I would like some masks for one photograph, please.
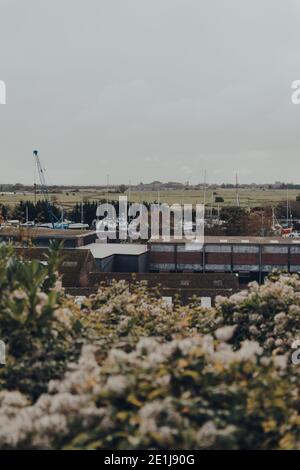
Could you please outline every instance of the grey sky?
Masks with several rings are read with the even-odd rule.
[[[241,182],[286,180],[300,182],[299,168],[300,146],[300,106],[291,105],[291,81],[300,78],[300,2],[295,0],[14,0],[0,0],[0,79],[7,83],[7,104],[0,106],[0,145],[1,165],[0,182],[32,182],[32,148],[38,148],[51,183],[82,184],[104,184],[108,173],[112,183],[148,181],[155,179],[200,182],[206,167],[209,182],[233,182],[237,170]]]

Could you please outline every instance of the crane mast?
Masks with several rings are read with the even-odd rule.
[[[46,203],[47,211],[50,221],[52,225],[52,228],[55,228],[55,224],[59,221],[55,215],[52,210],[49,200],[49,194],[45,176],[41,161],[39,157],[38,150],[34,150],[33,153],[34,158],[36,163],[37,170],[40,183],[42,192]]]

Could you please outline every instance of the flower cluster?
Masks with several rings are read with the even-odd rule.
[[[293,381],[287,381],[288,367],[284,361],[279,362],[269,358],[266,362],[258,343],[245,341],[237,352],[229,344],[217,341],[211,336],[196,335],[191,337],[164,342],[156,338],[143,338],[130,353],[113,347],[104,361],[99,365],[99,348],[95,346],[84,346],[78,363],[70,363],[68,371],[62,380],[50,381],[47,394],[41,395],[34,405],[29,405],[25,397],[18,392],[1,392],[0,397],[0,448],[65,448],[108,449],[183,448],[189,449],[242,448],[298,448],[300,443],[300,420],[298,400],[299,388],[299,376],[293,375]]]
[[[216,299],[216,310],[219,321],[219,325],[235,326],[232,342],[238,347],[241,341],[246,339],[258,341],[266,353],[280,354],[290,351],[292,343],[296,340],[300,338],[300,281],[298,276],[284,275],[268,278],[263,286],[259,286],[256,282],[249,284],[248,289],[233,295],[229,299],[220,297]]]

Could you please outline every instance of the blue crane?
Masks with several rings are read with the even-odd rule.
[[[67,228],[69,224],[64,224],[63,221],[64,220],[60,221],[53,212],[51,205],[49,201],[49,193],[44,171],[39,157],[38,150],[33,150],[33,154],[36,164],[38,174],[42,192],[46,203],[47,211],[52,228],[61,229]]]

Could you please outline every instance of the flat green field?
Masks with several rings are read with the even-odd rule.
[[[130,192],[130,200],[137,202],[145,201],[150,202],[156,201],[165,202],[169,204],[178,203],[203,203],[204,199],[203,190],[190,190],[178,191],[172,190],[170,191],[166,190],[159,193],[154,191],[150,192]],[[275,205],[282,201],[286,201],[288,191],[284,190],[239,189],[239,195],[240,205],[243,207],[250,207],[266,205]],[[208,188],[206,192],[205,199],[206,204],[211,204],[212,201],[214,206],[219,205],[213,202],[216,196],[220,196],[224,199],[224,203],[220,203],[220,207],[225,206],[231,206],[236,205],[236,189],[212,189]],[[295,200],[297,195],[300,193],[300,190],[289,190],[288,194],[289,200]]]
[[[203,203],[204,199],[204,195],[203,190],[163,190],[158,193],[157,191],[143,191],[137,192],[128,190],[125,194],[130,202],[152,202],[160,200],[161,203],[166,203],[170,204],[177,203],[181,204],[184,203]],[[239,189],[240,206],[251,208],[255,206],[270,205],[275,205],[281,201],[286,201],[287,195],[287,191],[283,189],[270,190],[254,189]],[[76,203],[99,200],[108,198],[108,200],[117,200],[120,194],[113,192],[86,190],[74,193],[73,192],[51,193],[50,198],[53,202],[66,208],[70,208]],[[220,196],[224,199],[224,203],[220,203],[220,207],[225,206],[232,206],[236,204],[236,193],[235,189],[212,189],[208,188],[206,191],[206,204],[210,204],[214,200],[215,196]],[[0,193],[0,204],[16,205],[20,200],[28,200],[33,201],[34,197],[33,193],[18,193],[14,194]],[[300,192],[300,190],[288,190],[289,200],[293,201]],[[37,198],[42,200],[43,196],[38,194]],[[217,207],[216,202],[212,206]]]

